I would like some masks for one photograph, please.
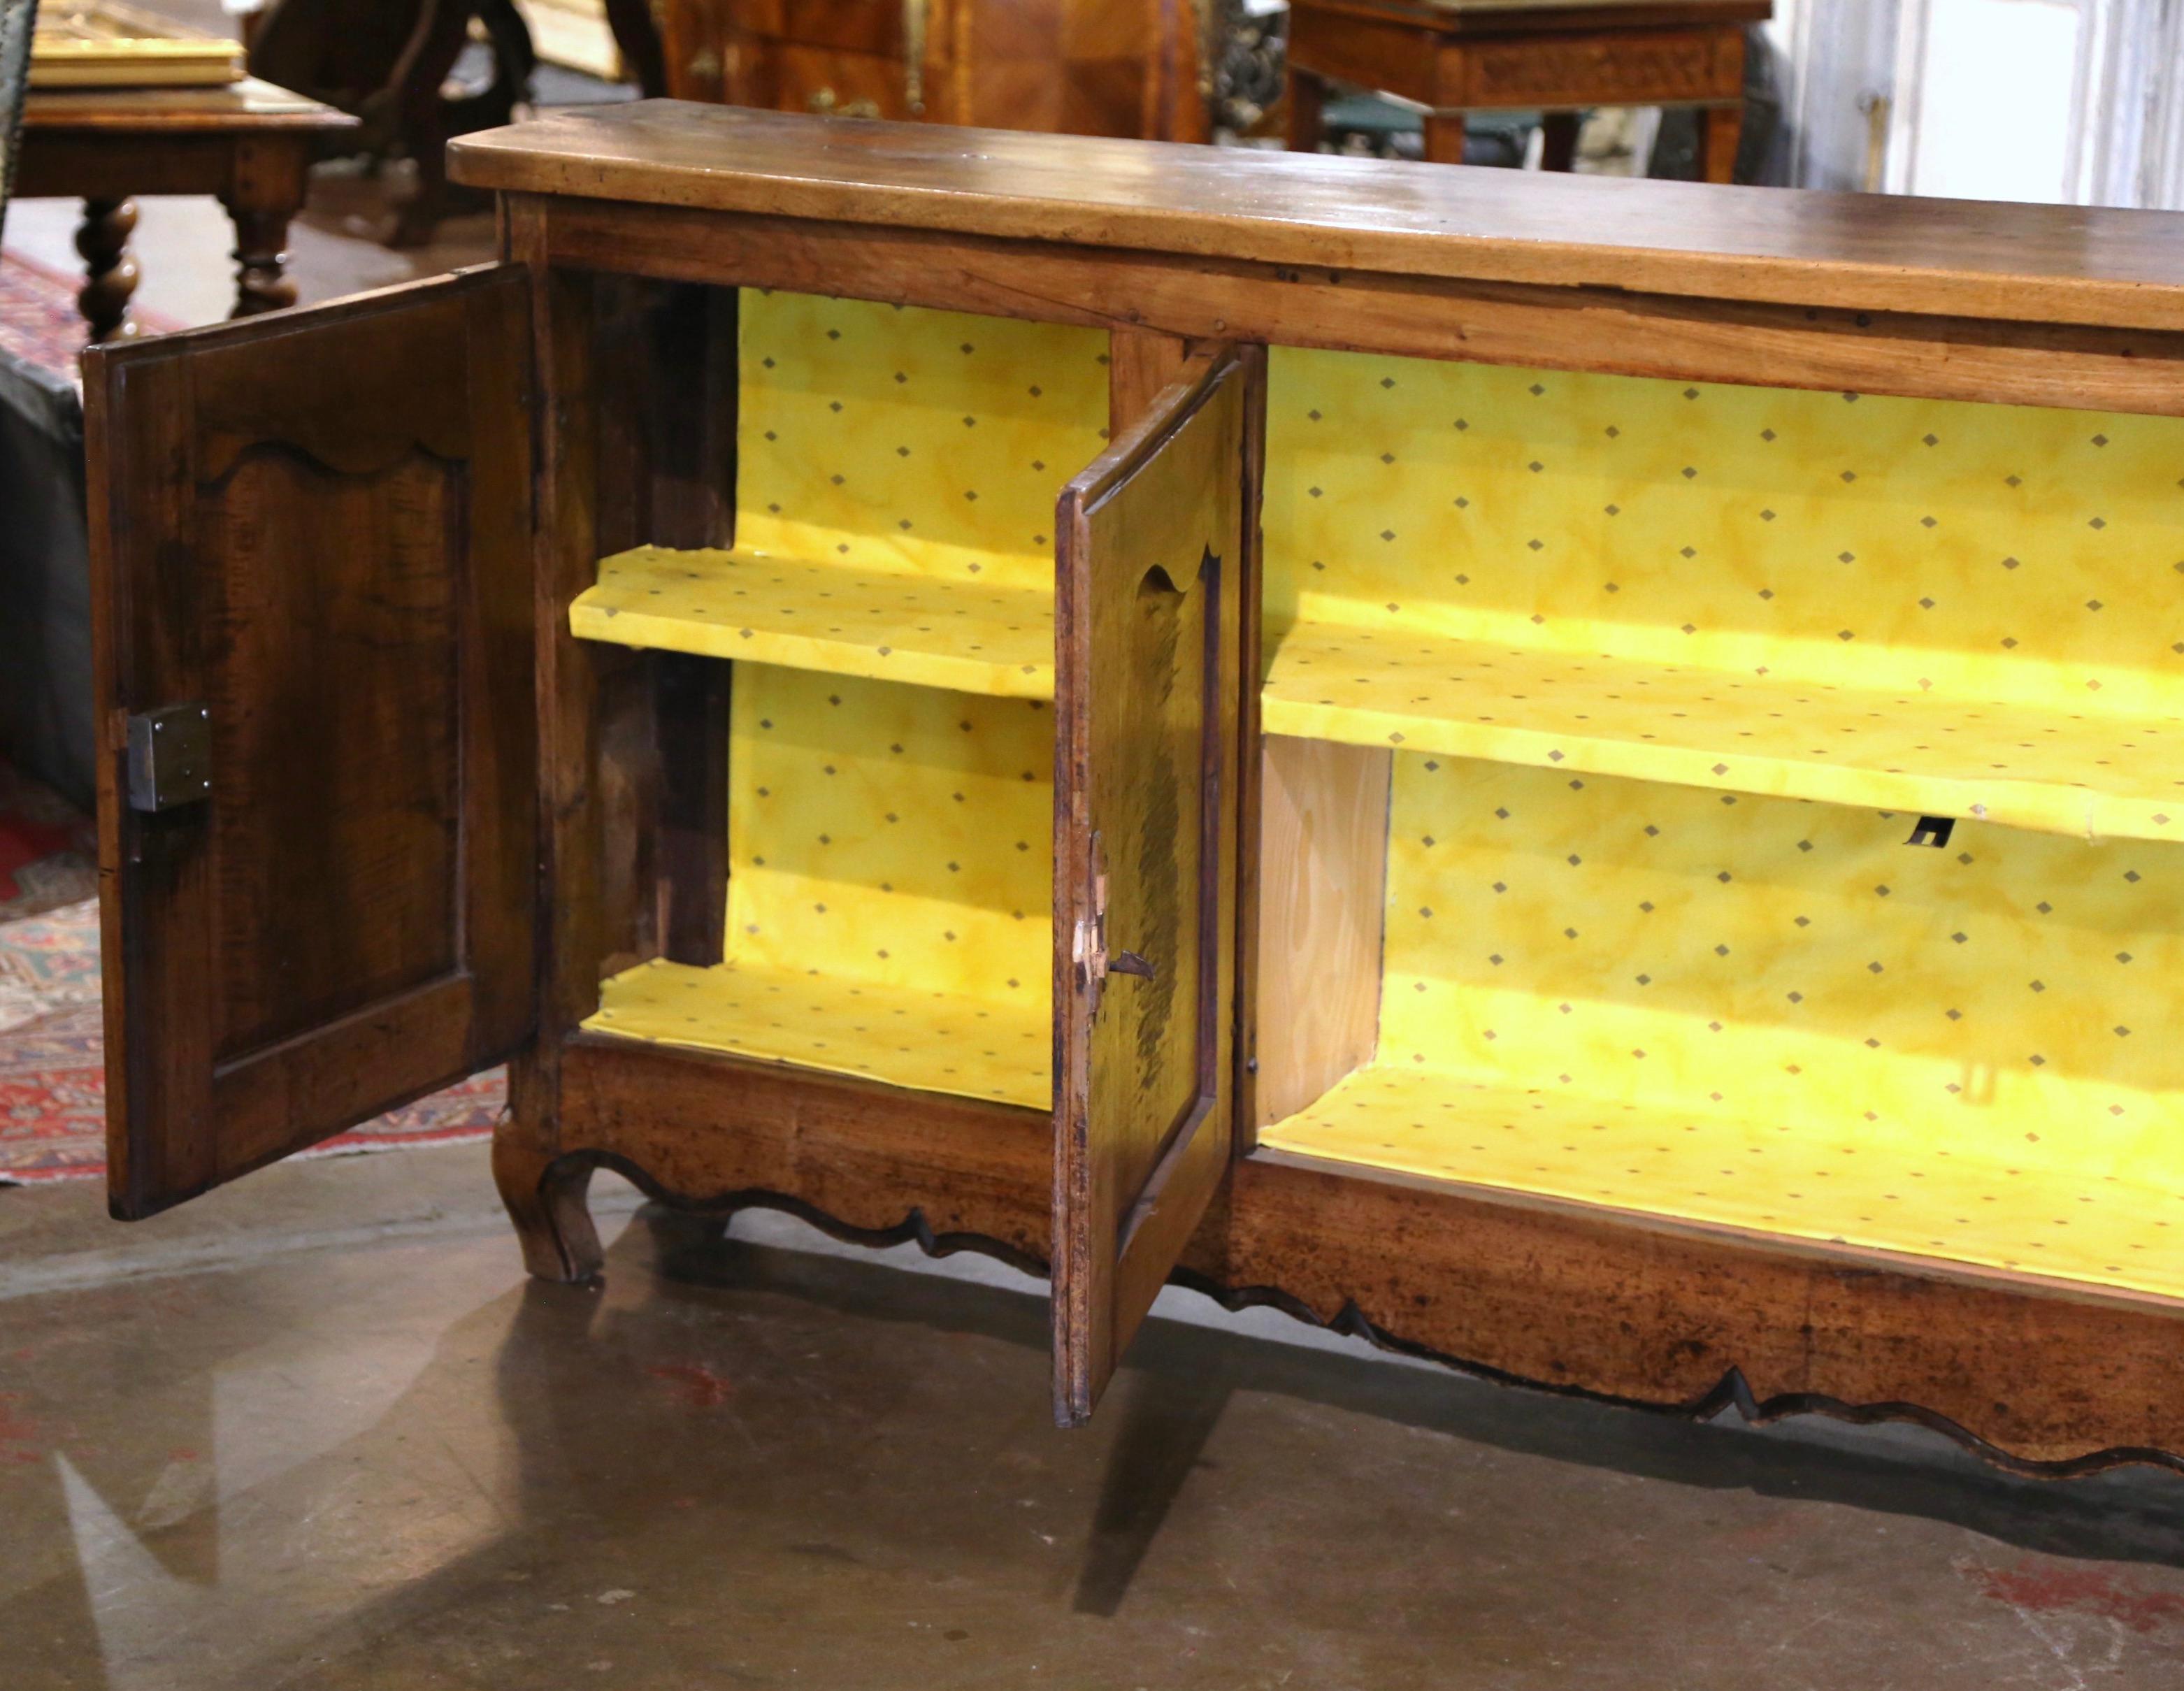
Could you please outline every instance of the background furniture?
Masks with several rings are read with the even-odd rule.
[[[1208,136],[1206,49],[1211,0],[890,0],[861,5],[809,5],[796,0],[667,0],[663,28],[668,91],[679,97],[769,108],[1084,134],[1195,141]]]
[[[1352,83],[1426,106],[1425,157],[1435,163],[1462,163],[1466,110],[1523,108],[1546,110],[1544,170],[1569,170],[1582,109],[1600,105],[1685,105],[1699,111],[1704,180],[1730,181],[1742,120],[1747,26],[1771,16],[1771,0],[1606,0],[1576,5],[1509,3],[1509,0],[1291,0],[1288,51],[1290,86],[1289,145],[1296,151],[1317,150],[1329,81]]]
[[[944,131],[651,102],[557,115],[457,144],[457,177],[504,195],[504,263],[296,314],[100,350],[86,360],[100,679],[114,1210],[151,1214],[496,1060],[515,1058],[494,1172],[535,1274],[588,1282],[602,1263],[582,1193],[604,1164],[694,1210],[779,1204],[861,1238],[986,1247],[1052,1266],[1056,1413],[1083,1420],[1170,1273],[1518,1379],[1682,1411],[1907,1416],[2044,1472],[2184,1455],[2184,1057],[2168,1037],[2184,964],[2184,616],[2173,588],[2175,467],[2184,449],[2184,218],[1500,173],[1123,141]]]
[[[276,0],[249,30],[249,64],[254,75],[352,115],[360,125],[352,141],[356,149],[382,157],[407,156],[417,170],[416,192],[404,207],[389,243],[398,247],[424,243],[448,208],[443,153],[450,136],[510,122],[517,103],[528,98],[536,60],[528,29],[510,0],[388,0],[388,3],[356,3],[356,0]],[[471,40],[475,22],[489,47],[493,75],[481,87],[459,87],[450,75]]]
[[[132,194],[209,194],[221,200],[237,233],[237,299],[233,315],[242,316],[291,305],[296,292],[284,275],[286,231],[305,200],[308,168],[320,146],[355,129],[355,120],[319,103],[254,79],[227,86],[177,89],[39,91],[27,100],[19,190],[24,195],[78,197],[86,203],[77,242],[89,278],[80,300],[94,343],[130,336],[129,302],[138,279],[137,260],[128,242],[136,219]]]

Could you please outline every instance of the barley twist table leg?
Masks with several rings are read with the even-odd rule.
[[[94,344],[134,337],[137,329],[128,315],[130,302],[139,281],[139,269],[128,242],[138,220],[134,201],[125,199],[86,199],[75,243],[84,262],[87,281],[78,295],[79,310],[91,330],[89,339]]]

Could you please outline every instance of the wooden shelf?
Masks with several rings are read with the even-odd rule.
[[[863,1077],[914,1089],[1050,1109],[1050,1023],[1043,1004],[1012,1004],[939,993],[922,993],[809,971],[733,962],[708,969],[655,960],[604,982],[599,1011],[583,1024],[586,1031]]]
[[[2091,837],[2184,839],[2184,716],[2116,714],[1844,686],[1366,627],[1303,621],[1278,637],[1262,692],[1263,727],[1271,733],[1948,816]]]
[[[1305,1110],[1260,1132],[1262,1147],[1416,1175],[1784,1236],[1894,1252],[2184,1298],[2184,1181],[2151,1165],[2128,1176],[2006,1149],[1998,1134],[1991,1156],[1892,1144],[1849,1131],[1741,1120],[1706,1107],[1607,1102],[1573,1093],[1377,1063],[1356,1071]]]
[[[861,570],[743,550],[673,549],[646,546],[603,559],[598,581],[571,604],[571,631],[584,639],[934,687],[989,696],[1051,699],[1055,689],[1052,593],[983,585],[972,581]]]

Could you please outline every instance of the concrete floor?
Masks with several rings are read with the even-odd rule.
[[[852,1251],[779,1216],[740,1217],[728,1241],[605,1192],[611,1277],[603,1294],[525,1284],[476,1146],[278,1167],[149,1224],[108,1223],[95,1186],[0,1190],[0,1681],[9,1691],[545,1687],[1108,1688],[2175,1688],[2184,1672],[2184,1477],[2135,1470],[2064,1485],[2006,1479],[1915,1429],[1694,1425],[1481,1384],[1322,1335],[1268,1310],[1238,1318],[1173,1289],[1092,1429],[1065,1435],[1048,1424],[1044,1287],[984,1259]]]

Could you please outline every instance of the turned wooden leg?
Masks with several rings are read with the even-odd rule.
[[[1437,111],[1428,114],[1424,121],[1424,158],[1429,162],[1458,164],[1463,162],[1466,132],[1462,112]]]
[[[1326,85],[1316,74],[1292,66],[1289,74],[1289,107],[1286,133],[1287,150],[1317,153],[1322,142]]]
[[[510,1111],[494,1130],[492,1162],[496,1185],[516,1231],[527,1271],[540,1280],[596,1287],[603,1282],[604,1254],[586,1202],[591,1170],[558,1160],[543,1104],[553,1082],[532,1055],[511,1062],[510,1071]]]
[[[83,220],[75,236],[75,246],[84,262],[87,281],[78,295],[79,309],[90,329],[90,341],[95,344],[135,337],[137,326],[128,317],[130,302],[139,281],[138,264],[128,245],[139,215],[133,201],[125,198],[85,200]]]
[[[1541,170],[1567,173],[1573,169],[1582,114],[1573,110],[1546,113],[1542,120],[1543,142]]]
[[[290,218],[287,211],[239,209],[230,207],[230,214],[237,233],[237,247],[232,255],[237,264],[237,298],[230,317],[241,318],[292,306],[298,297],[295,284],[284,275],[287,259],[285,242]]]
[[[1700,108],[1697,114],[1697,139],[1702,181],[1723,184],[1732,183],[1741,136],[1743,113],[1741,104]]]
[[[240,318],[289,307],[296,303],[297,289],[286,275],[286,238],[291,220],[303,208],[308,190],[309,146],[305,138],[270,134],[237,140],[231,159],[229,186],[220,197],[235,230],[237,298],[230,316]]]

